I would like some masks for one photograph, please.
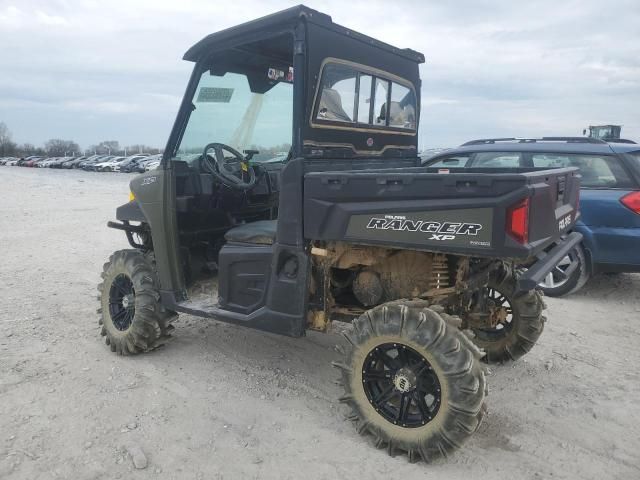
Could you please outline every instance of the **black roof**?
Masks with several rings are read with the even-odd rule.
[[[334,23],[329,15],[317,11],[303,5],[299,5],[245,23],[210,34],[194,45],[185,53],[183,59],[190,61],[197,61],[205,54],[218,46],[235,40],[242,41],[243,38],[264,32],[277,32],[293,28],[299,22],[303,19],[307,22],[314,23],[342,34],[361,41],[418,63],[424,63],[425,59],[423,54],[407,48],[403,49],[398,48]]]

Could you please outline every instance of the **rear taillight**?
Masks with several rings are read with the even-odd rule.
[[[624,196],[620,199],[621,203],[631,210],[636,214],[640,214],[640,191],[636,191],[628,194]]]
[[[506,228],[507,233],[513,237],[518,243],[523,244],[528,243],[529,227],[529,199],[527,198],[507,209]]]

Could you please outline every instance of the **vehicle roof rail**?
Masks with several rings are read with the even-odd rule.
[[[474,145],[489,144],[493,144],[499,142],[504,142],[509,141],[514,142],[519,140],[521,140],[514,137],[510,137],[510,138],[505,137],[503,138],[479,139],[466,142],[466,143],[462,144],[462,146]]]
[[[552,137],[530,138],[502,137],[504,138],[493,138],[472,140],[462,144],[462,146],[481,145],[493,144],[502,142],[521,143],[554,142],[577,143],[605,144],[608,143],[602,140],[588,137]]]
[[[608,143],[599,139],[588,137],[566,137],[560,136],[562,137],[542,137],[539,141],[551,141],[571,143],[584,143],[603,144]]]
[[[604,141],[608,143],[617,143],[632,144],[636,144],[636,142],[632,140],[628,139],[619,138],[615,139],[612,138],[612,139],[605,138]]]

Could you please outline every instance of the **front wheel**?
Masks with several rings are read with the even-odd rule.
[[[103,282],[98,285],[100,307],[97,311],[100,315],[101,334],[112,351],[122,355],[135,354],[152,350],[166,343],[169,339],[173,326],[169,323],[175,318],[176,314],[165,309],[159,302],[158,284],[151,254],[135,250],[122,250],[114,253],[103,267],[102,277]]]
[[[479,360],[481,353],[458,328],[421,302],[391,302],[368,311],[353,322],[352,332],[346,335],[350,345],[343,362],[333,364],[341,370],[345,394],[340,400],[352,408],[350,419],[356,423],[358,432],[372,434],[376,448],[386,448],[390,456],[399,451],[405,452],[411,462],[421,459],[428,462],[448,455],[461,446],[478,427],[484,415],[485,375]]]

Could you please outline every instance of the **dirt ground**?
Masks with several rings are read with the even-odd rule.
[[[565,299],[547,299],[549,321],[539,344],[520,362],[490,368],[489,413],[477,434],[452,459],[431,465],[409,464],[405,456],[389,457],[355,432],[338,401],[337,373],[330,366],[338,336],[313,334],[301,339],[291,339],[183,315],[176,323],[175,341],[154,353],[133,357],[118,357],[109,351],[98,331],[96,289],[102,265],[112,251],[128,247],[124,234],[104,226],[115,215],[115,207],[127,201],[129,176],[0,166],[0,478],[21,479],[269,479],[416,478],[425,479],[640,479],[640,275],[601,276],[592,280],[582,292]],[[136,470],[127,450],[141,449],[149,466]]]

